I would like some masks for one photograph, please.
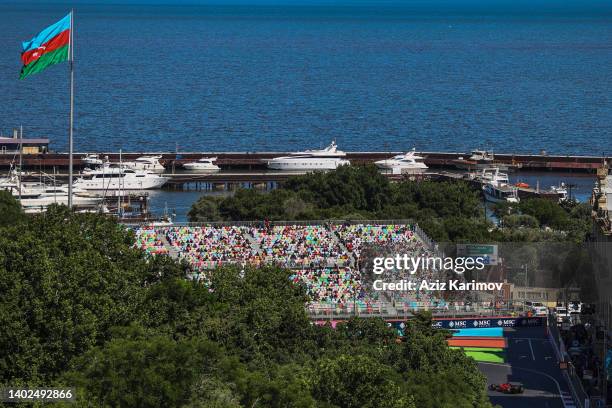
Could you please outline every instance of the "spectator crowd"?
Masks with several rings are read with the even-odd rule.
[[[377,294],[367,290],[359,265],[362,260],[381,251],[400,253],[407,253],[412,257],[432,255],[429,249],[418,236],[411,225],[372,224],[271,225],[267,224],[258,226],[242,225],[162,226],[157,227],[145,226],[135,228],[136,240],[135,246],[152,255],[169,254],[185,260],[191,265],[195,277],[204,277],[217,267],[229,264],[247,265],[276,264],[293,270],[291,278],[295,283],[303,284],[313,302],[342,307],[357,302],[360,307],[370,309],[376,304]],[[406,293],[393,296],[398,308],[425,304],[438,305],[439,301],[427,293],[417,293],[417,297]],[[393,279],[415,279],[415,276],[404,275],[399,271],[391,271]],[[433,275],[435,271],[423,271]],[[429,276],[418,275],[422,279]]]

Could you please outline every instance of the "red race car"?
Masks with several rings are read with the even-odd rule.
[[[489,390],[495,391],[507,394],[520,394],[524,392],[523,384],[518,383],[504,383],[500,384],[492,384],[489,386]]]

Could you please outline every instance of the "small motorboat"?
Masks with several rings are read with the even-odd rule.
[[[197,171],[211,173],[218,172],[220,169],[220,167],[213,163],[217,160],[217,156],[212,158],[202,158],[194,162],[183,163],[183,167],[187,170]]]
[[[100,159],[98,154],[88,154],[82,158],[83,163],[89,166],[95,166],[93,167],[104,165],[104,160]]]

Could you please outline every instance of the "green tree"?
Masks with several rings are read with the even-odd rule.
[[[303,287],[294,285],[289,278],[292,272],[275,266],[255,268],[247,268],[243,271],[235,267],[224,268],[212,276],[211,287],[216,310],[223,310],[223,322],[214,317],[211,325],[203,325],[213,330],[206,335],[214,338],[241,355],[242,361],[275,359],[280,362],[287,361],[289,355],[298,355],[314,346],[310,340],[312,328],[304,307],[307,298]]]
[[[533,216],[525,214],[511,214],[503,217],[503,220],[502,220],[504,227],[511,228],[518,228],[522,227],[531,228],[538,228],[539,224],[538,220]]]
[[[234,400],[231,393],[216,394],[214,389],[196,383],[204,373],[214,373],[216,366],[223,357],[218,348],[210,342],[195,339],[175,341],[165,336],[148,336],[136,329],[126,338],[113,339],[103,346],[90,350],[74,361],[73,370],[65,375],[65,382],[86,390],[81,401],[83,406],[117,407],[136,408],[178,407],[189,402],[194,387],[201,386],[198,390],[200,396],[210,396],[220,400],[224,399],[223,394],[230,401]]]
[[[188,266],[164,255],[152,257],[134,247],[134,235],[112,219],[98,215],[73,213],[64,207],[52,206],[47,213],[25,218],[21,224],[1,228],[0,241],[0,373],[0,383],[23,384],[74,384],[79,387],[78,406],[171,407],[199,408],[232,407],[309,408],[451,406],[489,408],[483,378],[472,359],[446,346],[446,332],[431,328],[431,315],[421,314],[406,323],[406,337],[402,342],[384,320],[355,318],[334,328],[313,324],[306,314],[305,303],[309,300],[304,287],[291,281],[293,272],[276,266],[252,267],[227,266],[206,274],[206,281],[190,281]],[[369,215],[385,212],[385,207],[360,195],[329,210],[317,208],[301,188],[263,195],[240,191],[232,200],[222,199],[218,211],[225,218],[268,214],[285,217],[288,200],[300,199],[320,214],[342,213],[350,210]],[[423,201],[405,208],[417,209],[416,215],[429,214],[447,231],[464,228],[444,225],[451,218],[441,206],[429,206]],[[342,176],[359,179],[358,175],[348,172]],[[258,201],[249,206],[249,197]]]
[[[370,357],[358,355],[343,355],[323,358],[316,362],[312,373],[313,391],[315,398],[330,404],[334,407],[351,408],[416,408],[413,398],[404,392],[402,377],[391,368]]]
[[[222,219],[219,208],[220,203],[222,200],[222,198],[211,196],[203,196],[198,200],[194,203],[188,214],[189,219],[193,222],[219,221]]]
[[[343,166],[334,171],[324,173],[320,172],[291,178],[286,182],[284,188],[293,191],[301,193],[301,197],[313,202],[320,208],[328,208],[346,206],[359,210],[376,211],[383,208],[384,204],[388,201],[391,191],[389,180],[379,173],[374,165],[365,167]]]
[[[10,192],[2,190],[0,190],[0,227],[12,225],[22,222],[24,220],[25,216],[22,210],[20,203],[14,198]]]
[[[530,215],[536,218],[542,226],[548,226],[557,229],[564,229],[569,221],[569,217],[566,211],[557,203],[551,200],[540,198],[535,198],[521,201],[519,205],[519,211],[525,214]]]
[[[5,381],[10,379],[43,380],[54,376],[66,368],[70,359],[109,339],[111,326],[129,323],[136,313],[141,293],[139,289],[147,278],[157,274],[148,270],[143,253],[131,248],[132,238],[112,220],[99,216],[84,214],[73,214],[64,206],[51,206],[47,213],[31,217],[26,223],[4,229],[0,237],[0,341],[0,380]]]

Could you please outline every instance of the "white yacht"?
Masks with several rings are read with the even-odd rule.
[[[551,186],[550,191],[558,196],[558,202],[561,203],[566,201],[570,198],[569,197],[568,191],[564,182],[561,182],[559,186]]]
[[[45,188],[45,184],[31,183],[22,183],[17,171],[11,168],[8,177],[0,177],[0,190],[4,190],[10,192],[14,197],[29,198],[34,198],[39,196],[41,192]]]
[[[484,168],[479,178],[480,180],[484,182],[483,189],[486,201],[497,203],[501,202],[518,203],[519,201],[518,192],[518,188],[509,184],[509,179],[507,173],[502,173],[498,167],[492,168]]]
[[[98,154],[88,154],[81,158],[83,163],[89,166],[100,166],[104,164],[104,160],[100,159]]]
[[[23,208],[26,213],[36,213],[46,211],[47,207],[52,204],[59,204],[68,205],[68,185],[51,186],[39,183],[22,183],[12,171],[10,177],[4,180],[0,180],[0,190],[6,190],[19,200]],[[102,197],[93,195],[82,189],[73,188],[73,204],[76,208],[85,209],[90,209],[98,206],[103,201]]]
[[[416,155],[415,149],[413,149],[405,154],[395,156],[389,159],[377,161],[374,164],[379,168],[385,170],[389,170],[394,174],[417,174],[425,172],[428,168],[425,164],[423,157]]]
[[[507,173],[501,172],[499,167],[490,167],[486,168],[483,168],[481,173],[476,177],[484,182],[491,182],[495,184],[509,184],[509,178]]]
[[[213,163],[218,159],[215,157],[212,158],[202,158],[194,162],[188,162],[183,164],[183,167],[187,170],[196,170],[201,172],[210,173],[218,172],[220,169],[220,167]]]
[[[487,201],[497,203],[503,202],[514,203],[519,203],[518,191],[517,187],[506,184],[496,184],[491,182],[487,182],[483,187],[484,194]]]
[[[142,156],[132,161],[124,161],[120,164],[126,168],[136,170],[145,170],[154,173],[162,173],[165,171],[165,167],[158,161],[163,157],[161,156]]]
[[[490,167],[494,166],[499,167],[506,171],[519,166],[515,165],[510,165],[503,163],[499,163],[495,162],[495,158],[493,152],[484,150],[473,150],[470,156],[466,159],[462,156],[458,157],[458,159],[452,161],[457,168],[465,170],[479,170],[486,167]]]
[[[468,160],[477,162],[479,164],[483,164],[492,163],[494,159],[494,155],[493,152],[488,151],[484,150],[472,150],[471,155]]]
[[[334,140],[330,145],[324,149],[320,150],[307,150],[303,152],[299,152],[293,153],[289,156],[277,157],[267,161],[268,168],[277,170],[294,171],[305,171],[328,170],[333,170],[343,165],[350,165],[349,161],[345,159],[346,153],[337,149],[335,142]]]
[[[18,177],[16,171],[13,169],[11,169],[7,177],[0,177],[0,190],[5,190],[11,192],[18,188]]]
[[[52,204],[68,205],[68,189],[67,185],[57,186],[58,187],[46,186],[24,186],[21,197],[20,202],[23,208],[26,213],[36,213],[46,211],[47,207]],[[83,190],[77,189],[73,189],[73,196],[72,202],[74,207],[81,209],[91,209],[100,206],[104,197],[93,195]]]
[[[518,187],[510,185],[510,181],[507,173],[503,173],[499,171],[499,167],[488,168],[482,169],[482,173],[478,177],[484,184],[482,187],[486,200],[495,203],[503,203],[501,202],[515,203],[519,203],[518,191]]]
[[[137,190],[161,188],[168,180],[168,178],[148,171],[140,170],[136,170],[119,166],[105,166],[101,168],[84,172],[83,175],[74,182],[75,187],[87,190],[104,190],[113,191],[122,189],[125,190]]]
[[[89,173],[104,169],[113,168],[120,168],[145,171],[152,173],[162,173],[165,171],[165,167],[159,162],[160,156],[143,156],[131,161],[111,162],[107,160],[103,161],[100,165],[85,168],[82,173]]]

